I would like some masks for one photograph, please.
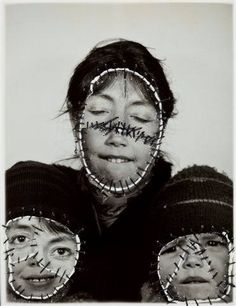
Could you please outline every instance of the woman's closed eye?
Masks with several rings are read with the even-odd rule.
[[[103,115],[109,113],[109,111],[105,110],[88,110],[91,114],[96,115]]]
[[[130,118],[135,121],[141,123],[149,123],[155,121],[156,117],[156,113],[149,109],[147,111],[147,109],[143,107],[132,111],[130,111]]]
[[[139,115],[131,115],[130,117],[136,121],[142,123],[146,123],[153,122],[154,120],[154,119],[147,117]]]

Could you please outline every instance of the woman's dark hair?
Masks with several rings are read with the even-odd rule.
[[[106,70],[112,68],[128,68],[140,74],[146,78],[156,90],[162,102],[164,124],[166,124],[173,112],[175,100],[164,72],[160,60],[156,58],[141,44],[136,42],[120,39],[120,40],[100,46],[95,46],[87,56],[75,69],[70,81],[66,99],[67,105],[67,111],[71,114],[73,118],[77,118],[84,106],[84,102],[89,93],[89,86],[94,77]]]

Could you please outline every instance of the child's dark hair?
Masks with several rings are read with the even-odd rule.
[[[160,60],[154,57],[142,44],[132,41],[121,39],[114,42],[100,46],[95,46],[87,56],[75,69],[70,81],[66,99],[67,105],[67,110],[73,118],[78,118],[79,113],[82,111],[85,99],[86,99],[89,93],[89,86],[93,78],[106,70],[112,68],[127,68],[140,74],[148,80],[154,87],[157,91],[160,98],[163,102],[163,114],[164,124],[166,124],[169,118],[173,115],[173,111],[175,100],[164,72]],[[108,77],[105,85],[104,82],[101,86],[107,85]]]
[[[59,234],[61,233],[69,235],[74,235],[69,229],[69,228],[60,223],[50,219],[45,218],[41,218],[40,221],[42,225],[45,229],[51,233],[55,234]]]

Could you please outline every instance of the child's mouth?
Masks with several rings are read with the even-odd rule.
[[[201,277],[188,277],[182,281],[181,284],[198,284],[207,283],[209,282],[205,279]]]
[[[52,276],[34,276],[33,278],[33,276],[25,278],[25,279],[28,283],[33,285],[36,286],[41,286],[48,285],[53,281],[55,280],[55,276],[51,275]]]

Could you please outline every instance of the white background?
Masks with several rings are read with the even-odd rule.
[[[170,120],[162,148],[174,165],[174,173],[185,166],[193,164],[209,164],[233,177],[233,140],[233,120],[232,73],[233,69],[232,52],[232,5],[226,4],[187,3],[183,4],[151,3],[135,3],[104,4],[100,3],[48,4],[29,4],[14,4],[6,6],[5,23],[6,53],[5,100],[5,168],[9,167],[19,160],[37,160],[49,163],[73,156],[74,142],[68,115],[56,118],[65,99],[69,79],[75,67],[98,41],[110,38],[124,38],[137,41],[151,48],[151,52],[160,59],[165,59],[165,68],[173,91],[177,99],[176,109],[179,115]]]

